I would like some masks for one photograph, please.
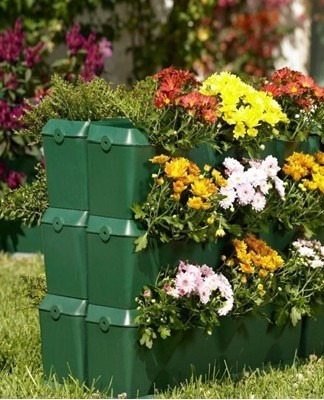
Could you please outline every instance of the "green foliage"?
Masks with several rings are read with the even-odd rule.
[[[45,274],[37,276],[25,275],[21,275],[21,279],[22,285],[19,289],[20,294],[26,298],[29,301],[30,307],[37,307],[41,302],[45,296],[47,292],[47,288]]]
[[[39,142],[41,141],[41,130],[48,120],[53,118],[85,121],[90,120],[101,120],[114,117],[121,117],[122,113],[118,105],[122,98],[123,99],[126,91],[125,87],[121,85],[115,89],[112,85],[101,78],[97,77],[86,83],[79,77],[76,82],[68,82],[56,74],[52,77],[50,89],[50,94],[45,96],[38,104],[32,104],[28,101],[30,108],[23,116],[22,121],[25,125],[25,129],[21,130],[20,134],[28,137],[32,137]]]
[[[9,189],[5,192],[3,197],[0,201],[0,218],[4,218],[6,220],[17,220],[21,221],[23,225],[31,226],[34,225],[39,224],[42,216],[48,206],[46,177],[44,168],[40,165],[35,168],[37,172],[35,180],[30,184],[26,183],[14,190]]]

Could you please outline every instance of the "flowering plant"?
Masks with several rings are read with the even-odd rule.
[[[279,168],[277,158],[270,155],[263,159],[244,159],[240,161],[229,157],[225,159],[222,165],[225,183],[219,190],[219,194],[224,197],[219,202],[228,225],[233,226],[238,220],[241,233],[248,232],[268,232],[272,223],[276,226],[276,231],[282,233],[293,229],[305,232],[311,236],[324,222],[324,202],[322,178],[324,157],[322,152],[318,152],[314,155],[296,153],[286,158],[283,168]]]
[[[278,222],[283,224],[287,230],[296,227],[305,232],[308,236],[312,236],[317,229],[324,225],[324,189],[323,185],[324,163],[324,153],[320,151],[313,155],[295,152],[290,156],[286,158],[282,171],[285,176],[284,180],[285,182],[286,196],[284,201],[280,206],[274,209],[274,217]]]
[[[277,311],[276,320],[278,324],[284,324],[288,318],[294,326],[299,322],[303,315],[314,316],[317,307],[323,305],[324,285],[324,247],[319,240],[310,240],[302,237],[293,242],[290,247],[287,261],[279,274],[279,295],[276,299]]]
[[[262,90],[272,94],[273,98],[278,102],[289,119],[289,124],[280,124],[280,130],[279,137],[286,140],[292,140],[303,141],[311,134],[316,134],[320,136],[323,142],[324,116],[324,88],[319,86],[311,77],[299,72],[286,67],[274,72],[267,82],[262,86]]]
[[[285,260],[281,257],[277,251],[272,248],[263,240],[252,234],[248,234],[242,239],[232,239],[233,250],[230,255],[224,258],[224,263],[221,269],[222,272],[232,284],[234,295],[234,305],[231,314],[235,316],[239,316],[266,305],[274,302],[278,293],[278,274],[284,266]]]
[[[217,115],[219,127],[224,141],[232,143],[238,143],[251,154],[260,147],[263,142],[272,138],[278,136],[279,132],[277,128],[279,123],[285,124],[288,122],[288,118],[274,98],[267,93],[256,89],[252,86],[244,82],[238,77],[227,72],[221,72],[212,75],[202,82],[202,86],[199,90],[202,94],[216,98],[219,104]]]
[[[138,127],[147,133],[151,143],[162,147],[169,152],[174,152],[178,149],[187,150],[202,142],[207,142],[219,149],[216,139],[218,129],[216,124],[218,104],[217,99],[201,94],[198,89],[201,85],[195,75],[187,71],[169,67],[139,83],[131,90],[125,104],[121,105],[127,117]]]
[[[246,231],[259,230],[262,225],[268,222],[269,211],[274,202],[276,203],[285,199],[285,189],[284,182],[278,175],[280,168],[278,165],[278,160],[274,157],[270,155],[263,160],[259,159],[244,159],[240,161],[227,156],[222,164],[223,174],[226,180],[224,185],[220,188],[219,192],[223,197],[220,201],[220,205],[228,222],[240,221],[241,228]]]
[[[216,73],[201,82],[190,72],[169,67],[139,83],[131,90],[127,99],[121,106],[126,116],[138,127],[147,133],[152,144],[161,145],[165,150],[173,152],[178,149],[185,150],[190,149],[203,142],[209,143],[217,150],[221,152],[229,148],[233,143],[237,143],[247,150],[256,149],[263,140],[269,139],[278,134],[276,127],[279,122],[287,122],[287,117],[272,96],[263,91],[257,90],[234,75],[226,72]]]
[[[0,190],[4,191],[8,189],[8,188],[12,189],[16,189],[24,183],[26,178],[26,174],[24,172],[15,170],[7,167],[3,161],[0,161]]]
[[[87,38],[80,33],[80,25],[76,22],[71,29],[66,32],[67,57],[56,61],[51,66],[54,72],[58,74],[63,78],[69,81],[73,81],[80,75],[86,83],[96,76],[100,76],[104,70],[105,60],[112,55],[111,44],[105,37],[98,40],[96,36],[95,32],[91,32]]]
[[[144,291],[136,298],[138,315],[135,320],[139,327],[140,343],[151,349],[154,339],[160,336],[163,340],[176,331],[182,331],[198,326],[202,327],[207,334],[211,334],[214,327],[219,325],[219,317],[227,315],[233,307],[233,291],[230,282],[220,273],[216,273],[207,265],[198,265],[180,261],[178,267],[173,271],[166,270],[161,273],[155,285],[144,287]]]
[[[192,239],[197,242],[214,241],[225,235],[225,231],[228,227],[226,221],[220,211],[219,187],[226,182],[217,170],[206,165],[203,171],[193,162],[183,157],[170,157],[162,154],[151,159],[151,163],[159,165],[157,173],[153,175],[154,180],[145,202],[141,205],[133,204],[132,208],[136,218],[146,229],[146,233],[135,240],[136,252],[144,249],[147,245],[149,235],[159,238],[163,242],[188,238]]]
[[[24,103],[24,98],[29,98],[34,97],[35,93],[42,83],[40,77],[46,73],[46,69],[41,57],[42,52],[44,47],[42,41],[35,46],[30,46],[26,41],[21,19],[18,18],[13,29],[9,28],[0,34],[0,157],[12,158],[22,154],[37,156],[38,152],[37,147],[28,145],[30,140],[14,134],[14,131],[19,129],[22,125],[19,119],[26,107]]]

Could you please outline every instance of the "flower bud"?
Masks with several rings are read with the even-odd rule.
[[[218,237],[223,237],[225,236],[225,232],[224,229],[220,228],[216,230],[215,236]]]

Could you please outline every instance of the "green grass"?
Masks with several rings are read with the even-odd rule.
[[[107,393],[100,393],[93,388],[88,388],[71,378],[60,384],[53,378],[50,384],[44,379],[41,358],[40,336],[37,307],[35,305],[40,301],[44,286],[44,267],[43,260],[40,255],[24,258],[15,258],[0,252],[0,337],[1,341],[0,350],[0,398],[107,398]],[[157,393],[156,398],[297,398],[324,398],[324,359],[313,356],[305,362],[295,362],[293,366],[286,366],[281,369],[271,368],[246,372],[241,377],[236,379],[226,376],[221,379],[211,373],[208,380],[202,377],[194,378],[174,388],[161,393]]]

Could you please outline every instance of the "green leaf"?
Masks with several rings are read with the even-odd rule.
[[[145,218],[146,214],[143,211],[140,205],[136,203],[134,203],[131,208],[132,210],[135,214],[135,219],[138,219]]]
[[[147,246],[148,241],[147,238],[147,233],[145,233],[145,234],[137,238],[134,242],[136,246],[135,248],[135,252],[138,252],[146,248]]]
[[[25,80],[28,82],[31,78],[32,75],[32,71],[29,67],[27,70],[26,68],[25,75]]]

